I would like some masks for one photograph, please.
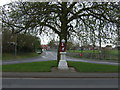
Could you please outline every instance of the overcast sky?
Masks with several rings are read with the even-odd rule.
[[[8,3],[15,1],[17,0],[0,0],[1,2],[0,1],[0,6],[1,6]]]

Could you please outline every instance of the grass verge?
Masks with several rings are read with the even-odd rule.
[[[118,61],[118,57],[119,55],[118,50],[105,50],[101,52],[101,53],[100,55],[99,50],[93,50],[95,51],[91,50],[83,50],[82,52],[79,50],[69,50],[68,52],[67,50],[67,55],[71,57],[78,58],[88,59],[99,60],[107,60]],[[82,53],[82,56],[79,55]]]
[[[18,53],[16,57],[14,54],[10,53],[3,53],[2,58],[2,60],[6,60],[19,59],[29,58],[37,56],[39,56],[39,54],[35,53]]]
[[[40,62],[24,63],[19,64],[3,65],[2,67],[2,71],[5,72],[50,72],[52,67],[57,67],[57,61],[42,61]],[[79,72],[118,72],[118,66],[108,65],[98,64],[90,63],[78,62],[68,61],[68,63],[69,67],[73,67]]]
[[[118,66],[109,65],[99,64],[92,63],[78,62],[68,61],[68,65],[71,67],[73,67],[79,72],[116,72],[117,74],[118,70]],[[120,66],[119,67],[120,69]]]
[[[104,50],[105,52],[110,54],[117,55],[118,55],[118,50]],[[99,50],[83,50],[82,53],[99,53]],[[69,50],[66,52],[68,52],[81,53],[81,50]]]
[[[57,62],[55,61],[40,61],[42,62],[38,62],[26,63],[17,64],[3,65],[2,67],[2,71],[5,72],[50,72],[52,67],[57,67]]]

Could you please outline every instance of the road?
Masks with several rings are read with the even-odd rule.
[[[2,62],[3,66],[5,64],[12,64],[21,63],[34,62],[44,61],[57,60],[57,53],[52,51],[47,51],[45,52],[41,55],[37,57],[25,59],[19,59],[21,60],[17,59],[19,60],[14,60],[4,61]],[[81,62],[87,62],[92,63],[105,64],[114,65],[118,65],[118,63],[113,62],[99,61],[88,60],[84,60],[76,58],[68,57],[67,55],[67,61],[74,61],[78,62],[76,61]]]
[[[46,61],[57,60],[57,56],[56,52],[47,51],[43,53],[42,54],[42,55],[36,57],[24,59],[12,60],[10,60],[2,61],[3,66],[5,64],[11,64],[22,63],[33,62]]]
[[[5,88],[118,88],[118,79],[116,78],[3,78],[2,83],[2,87]]]

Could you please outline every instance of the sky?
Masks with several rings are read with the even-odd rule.
[[[1,2],[0,1],[0,6],[1,6],[8,3],[15,1],[19,1],[17,0],[0,0]],[[69,0],[72,1],[74,0]]]
[[[17,1],[15,0],[1,0],[0,5],[1,6],[5,4],[9,3],[13,1]]]

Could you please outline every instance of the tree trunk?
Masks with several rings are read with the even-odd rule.
[[[67,14],[69,13],[66,12],[67,6],[67,2],[63,2],[62,5],[62,11],[61,9],[62,13],[62,14],[60,18],[61,24],[61,29],[60,36],[58,37],[60,37],[58,49],[57,60],[59,64],[60,56],[60,45],[63,38],[65,41],[65,50],[67,45],[67,41],[68,31],[67,33],[68,28],[67,24],[68,24]]]
[[[118,38],[117,42],[118,54],[118,63],[120,63],[120,59],[119,61],[120,57],[120,24],[117,24],[118,31],[117,32]]]
[[[59,63],[60,57],[60,48],[61,40],[62,40],[60,35],[59,45],[58,46],[57,57],[57,63]]]

